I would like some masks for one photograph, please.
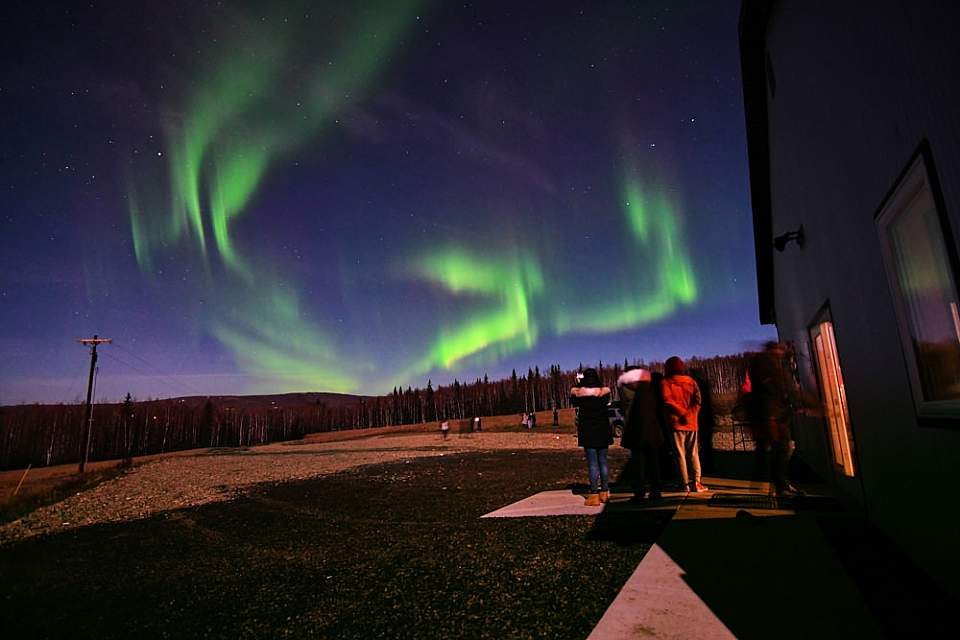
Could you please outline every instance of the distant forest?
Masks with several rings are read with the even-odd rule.
[[[117,459],[191,448],[248,446],[277,441],[298,439],[309,433],[369,428],[545,410],[569,407],[569,389],[573,386],[576,373],[590,364],[565,372],[553,364],[545,374],[536,367],[519,376],[515,370],[509,378],[492,381],[485,376],[470,383],[456,380],[451,385],[435,387],[428,381],[426,388],[396,388],[386,396],[356,397],[319,394],[222,398],[176,398],[161,400],[135,401],[128,395],[124,403],[94,405],[90,460]],[[0,406],[0,469],[45,466],[79,461],[84,404]],[[743,380],[746,354],[689,359],[687,363],[715,398],[735,395]],[[615,389],[616,380],[628,362],[596,366],[605,384]],[[663,362],[637,363],[653,371],[662,371]]]

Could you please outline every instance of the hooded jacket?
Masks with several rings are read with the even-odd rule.
[[[748,366],[748,378],[750,382],[750,389],[746,396],[746,404],[755,440],[778,441],[789,437],[788,425],[793,406],[799,403],[798,395],[781,360],[768,352],[763,352],[753,357]]]
[[[603,386],[581,386],[572,388],[570,394],[571,404],[578,409],[577,425],[578,445],[587,448],[605,448],[610,446],[613,442],[612,432],[607,414],[607,408],[610,398],[610,388]]]
[[[661,387],[666,417],[669,427],[676,431],[698,431],[697,419],[701,404],[701,396],[699,388],[695,380],[687,374],[677,374],[662,378]]]

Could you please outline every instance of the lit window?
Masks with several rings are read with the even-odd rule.
[[[951,258],[952,240],[938,194],[931,182],[932,171],[928,170],[927,153],[919,153],[877,216],[885,265],[895,303],[897,318],[918,417],[960,418],[960,318],[955,273]]]
[[[834,462],[846,476],[854,476],[853,447],[853,439],[849,419],[845,389],[832,323],[829,319],[824,319],[815,324],[810,331],[816,357],[817,372],[820,383],[821,395],[829,433]]]

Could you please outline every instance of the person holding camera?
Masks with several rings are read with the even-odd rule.
[[[579,384],[571,389],[571,404],[578,409],[577,433],[579,446],[583,447],[587,461],[590,491],[586,498],[585,506],[598,506],[609,499],[609,472],[607,458],[608,447],[614,442],[607,414],[607,406],[610,400],[611,390],[603,385],[596,370],[589,368],[584,371],[582,379]]]

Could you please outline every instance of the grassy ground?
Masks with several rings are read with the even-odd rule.
[[[618,518],[564,517],[479,520],[482,514],[541,490],[562,488],[585,479],[580,451],[499,452],[427,458],[362,468],[315,480],[262,487],[245,498],[127,523],[90,527],[0,548],[0,613],[7,637],[266,637],[375,638],[524,637],[581,638],[587,635],[657,535],[667,516],[653,511]],[[622,451],[612,456],[615,469],[623,462]]]

